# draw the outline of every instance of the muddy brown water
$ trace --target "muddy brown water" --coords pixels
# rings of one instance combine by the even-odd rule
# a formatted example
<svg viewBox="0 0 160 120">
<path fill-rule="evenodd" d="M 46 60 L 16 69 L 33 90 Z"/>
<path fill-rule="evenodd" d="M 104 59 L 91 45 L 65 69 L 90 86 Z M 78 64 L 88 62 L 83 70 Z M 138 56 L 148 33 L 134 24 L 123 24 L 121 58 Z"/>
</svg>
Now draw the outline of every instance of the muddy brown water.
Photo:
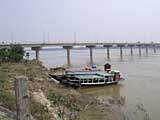
<svg viewBox="0 0 160 120">
<path fill-rule="evenodd" d="M 160 89 L 160 65 L 159 60 L 160 60 L 158 56 L 153 56 L 149 58 L 143 58 L 129 61 L 117 62 L 111 62 L 114 70 L 118 68 L 121 71 L 122 75 L 125 79 L 126 80 L 117 85 L 111 85 L 103 87 L 85 88 L 80 91 L 84 94 L 90 94 L 96 96 L 100 99 L 114 99 L 114 97 L 118 98 L 119 100 L 123 99 L 124 104 L 120 107 L 125 111 L 126 116 L 127 116 L 131 119 L 146 119 L 159 120 L 160 118 L 160 103 L 159 105 L 160 99 L 160 93 L 159 95 Z"/>
<path fill-rule="evenodd" d="M 134 54 L 132 58 L 130 55 L 130 50 L 126 49 L 123 51 L 124 55 L 122 61 L 119 57 L 119 49 L 110 49 L 111 59 L 108 61 L 106 58 L 106 49 L 96 49 L 92 51 L 94 56 L 94 61 L 99 68 L 103 69 L 103 65 L 107 62 L 112 63 L 112 69 L 116 69 L 120 70 L 122 76 L 126 79 L 120 83 L 116 85 L 111 85 L 95 87 L 85 87 L 80 90 L 82 94 L 86 94 L 93 95 L 103 103 L 115 105 L 115 107 L 119 107 L 123 112 L 128 120 L 160 120 L 160 51 L 159 49 L 155 55 L 151 48 L 147 57 L 145 53 L 145 49 L 142 49 L 142 55 L 140 58 L 138 55 L 138 49 L 134 49 Z M 66 50 L 58 50 L 56 51 L 40 51 L 40 58 L 43 62 L 45 66 L 50 67 L 56 67 L 60 66 L 65 65 L 66 61 Z M 71 61 L 74 67 L 84 67 L 88 65 L 89 61 L 89 50 L 71 50 Z M 30 50 L 30 54 L 34 56 L 34 52 Z"/>
</svg>

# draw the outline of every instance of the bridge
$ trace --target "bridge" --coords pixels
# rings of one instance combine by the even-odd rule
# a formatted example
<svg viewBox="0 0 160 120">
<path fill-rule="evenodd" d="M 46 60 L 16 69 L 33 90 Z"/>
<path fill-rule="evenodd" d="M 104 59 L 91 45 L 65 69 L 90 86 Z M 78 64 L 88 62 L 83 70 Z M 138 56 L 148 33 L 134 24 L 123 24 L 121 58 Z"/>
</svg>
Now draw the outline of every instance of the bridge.
<svg viewBox="0 0 160 120">
<path fill-rule="evenodd" d="M 138 42 L 134 43 L 99 43 L 101 42 L 95 43 L 86 43 L 88 42 L 84 43 L 85 42 L 81 43 L 35 43 L 25 44 L 22 43 L 18 44 L 25 48 L 29 48 L 28 47 L 35 51 L 36 55 L 36 60 L 39 60 L 39 51 L 44 47 L 48 47 L 63 46 L 61 47 L 67 50 L 67 62 L 68 68 L 71 64 L 70 59 L 70 50 L 75 46 L 86 46 L 84 47 L 89 48 L 90 52 L 90 64 L 91 64 L 95 63 L 93 61 L 93 48 L 95 48 L 97 46 L 101 46 L 107 49 L 107 58 L 110 59 L 110 51 L 109 53 L 110 48 L 114 46 L 115 47 L 119 47 L 120 49 L 120 56 L 122 59 L 123 53 L 123 48 L 125 47 L 130 48 L 130 52 L 132 57 L 133 55 L 133 48 L 136 47 L 139 49 L 139 56 L 141 56 L 141 48 L 145 48 L 146 50 L 146 55 L 148 55 L 148 47 L 153 48 L 154 53 L 156 53 L 156 48 L 159 48 L 160 47 L 160 43 L 142 43 Z M 4 44 L 0 44 L 0 48 L 6 47 L 10 47 L 11 44 L 9 43 L 2 43 Z"/>
</svg>

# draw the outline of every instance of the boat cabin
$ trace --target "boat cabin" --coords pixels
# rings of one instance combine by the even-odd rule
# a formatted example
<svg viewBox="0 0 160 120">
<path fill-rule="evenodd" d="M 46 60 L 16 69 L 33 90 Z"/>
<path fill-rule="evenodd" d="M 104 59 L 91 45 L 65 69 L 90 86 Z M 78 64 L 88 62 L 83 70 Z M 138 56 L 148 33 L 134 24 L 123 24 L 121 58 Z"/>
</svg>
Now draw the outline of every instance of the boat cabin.
<svg viewBox="0 0 160 120">
<path fill-rule="evenodd" d="M 89 71 L 83 72 L 79 71 L 77 72 L 68 72 L 66 73 L 66 77 L 67 77 L 69 82 L 74 82 L 75 84 L 86 85 L 94 85 L 107 84 L 117 82 L 117 80 L 116 82 L 114 78 L 115 74 L 113 73 L 108 73 L 104 71 Z"/>
</svg>

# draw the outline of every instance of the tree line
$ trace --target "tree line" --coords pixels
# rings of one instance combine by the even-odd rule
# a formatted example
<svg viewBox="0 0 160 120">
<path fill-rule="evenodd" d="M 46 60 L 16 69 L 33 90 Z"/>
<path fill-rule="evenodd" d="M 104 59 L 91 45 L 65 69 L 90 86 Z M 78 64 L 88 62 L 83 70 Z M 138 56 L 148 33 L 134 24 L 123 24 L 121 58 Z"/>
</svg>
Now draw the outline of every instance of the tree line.
<svg viewBox="0 0 160 120">
<path fill-rule="evenodd" d="M 4 48 L 0 48 L 0 63 L 7 62 L 20 62 L 22 60 L 25 53 L 24 49 L 21 45 L 17 45 L 16 43 L 16 45 L 12 44 L 14 45 L 10 45 L 9 47 Z"/>
</svg>

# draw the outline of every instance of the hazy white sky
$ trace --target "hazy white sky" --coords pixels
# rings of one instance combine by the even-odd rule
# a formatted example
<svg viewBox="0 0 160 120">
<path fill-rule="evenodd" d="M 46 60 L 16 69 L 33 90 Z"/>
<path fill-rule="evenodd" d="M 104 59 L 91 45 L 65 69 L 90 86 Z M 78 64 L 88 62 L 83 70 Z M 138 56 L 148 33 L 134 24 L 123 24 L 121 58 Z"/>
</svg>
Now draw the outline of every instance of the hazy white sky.
<svg viewBox="0 0 160 120">
<path fill-rule="evenodd" d="M 73 42 L 74 40 L 74 31 L 76 34 L 77 42 L 83 42 L 87 41 L 89 42 L 93 41 L 104 42 L 124 42 L 128 41 L 132 42 L 137 41 L 147 42 L 152 41 L 160 42 L 160 0 L 0 0 L 0 41 L 6 41 L 10 42 L 12 37 L 14 42 L 43 42 L 43 38 L 47 42 L 66 42 L 64 41 Z"/>
</svg>

